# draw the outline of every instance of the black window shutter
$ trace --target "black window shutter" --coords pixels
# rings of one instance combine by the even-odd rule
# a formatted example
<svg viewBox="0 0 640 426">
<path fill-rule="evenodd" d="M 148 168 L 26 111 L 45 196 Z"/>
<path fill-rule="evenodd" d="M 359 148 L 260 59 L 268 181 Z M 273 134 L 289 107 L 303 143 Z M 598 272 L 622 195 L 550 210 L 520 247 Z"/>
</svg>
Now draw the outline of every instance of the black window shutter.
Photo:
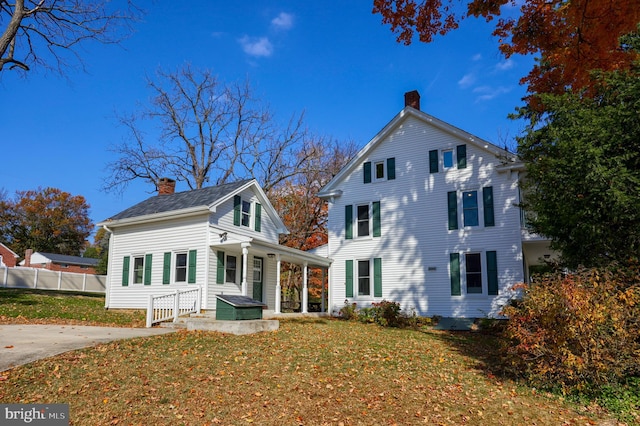
<svg viewBox="0 0 640 426">
<path fill-rule="evenodd" d="M 390 180 L 394 180 L 396 176 L 395 171 L 395 158 L 388 158 L 387 161 L 387 179 Z"/>
<path fill-rule="evenodd" d="M 345 297 L 353 297 L 353 260 L 345 260 L 345 291 L 346 289 Z"/>
<path fill-rule="evenodd" d="M 433 150 L 429 151 L 429 169 L 430 173 L 438 173 L 438 150 Z"/>
<path fill-rule="evenodd" d="M 498 279 L 497 256 L 496 251 L 486 251 L 487 271 L 488 295 L 498 295 Z"/>
<path fill-rule="evenodd" d="M 487 227 L 491 226 L 495 226 L 494 210 L 493 195 L 492 187 L 484 187 L 483 190 L 483 196 L 484 218 L 484 225 Z"/>
<path fill-rule="evenodd" d="M 351 205 L 346 205 L 345 208 L 345 239 L 352 239 L 353 237 L 353 206 Z"/>
<path fill-rule="evenodd" d="M 234 225 L 236 226 L 240 226 L 241 218 L 241 198 L 239 195 L 235 195 L 234 198 Z"/>
<path fill-rule="evenodd" d="M 453 230 L 458 229 L 457 206 L 457 195 L 456 191 L 452 191 L 447 193 L 448 209 L 448 229 Z"/>
<path fill-rule="evenodd" d="M 459 253 L 450 253 L 450 268 L 451 290 L 451 296 L 461 296 L 460 277 L 460 264 Z"/>
<path fill-rule="evenodd" d="M 456 149 L 457 159 L 457 165 L 458 169 L 462 169 L 467 167 L 466 145 L 458 145 Z"/>
<path fill-rule="evenodd" d="M 371 183 L 372 171 L 372 166 L 371 162 L 365 162 L 363 166 L 364 179 L 364 183 L 366 184 Z"/>
</svg>

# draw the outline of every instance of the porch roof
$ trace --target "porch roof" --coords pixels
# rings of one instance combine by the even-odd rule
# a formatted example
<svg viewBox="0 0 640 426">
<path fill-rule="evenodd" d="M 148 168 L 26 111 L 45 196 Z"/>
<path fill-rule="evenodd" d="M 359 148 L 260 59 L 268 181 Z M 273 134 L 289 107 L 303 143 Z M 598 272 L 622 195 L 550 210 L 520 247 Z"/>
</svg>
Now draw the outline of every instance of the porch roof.
<svg viewBox="0 0 640 426">
<path fill-rule="evenodd" d="M 262 256 L 271 257 L 279 255 L 282 261 L 298 264 L 306 264 L 311 267 L 316 267 L 329 268 L 333 259 L 297 249 L 271 242 L 255 239 L 251 237 L 232 233 L 218 228 L 210 227 L 211 236 L 213 236 L 211 246 L 219 248 L 223 250 L 226 248 L 233 248 L 239 251 L 243 245 L 249 244 L 249 251 L 253 253 Z M 224 238 L 217 239 L 224 234 Z"/>
</svg>

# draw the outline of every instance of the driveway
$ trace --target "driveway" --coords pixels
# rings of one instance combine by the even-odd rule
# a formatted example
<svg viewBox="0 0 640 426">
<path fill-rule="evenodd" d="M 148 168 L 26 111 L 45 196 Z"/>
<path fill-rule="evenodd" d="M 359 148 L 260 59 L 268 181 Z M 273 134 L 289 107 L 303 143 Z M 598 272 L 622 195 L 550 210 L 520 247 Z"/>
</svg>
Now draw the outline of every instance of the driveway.
<svg viewBox="0 0 640 426">
<path fill-rule="evenodd" d="M 126 328 L 66 325 L 0 325 L 0 372 L 37 360 L 60 354 L 69 351 L 97 345 L 115 340 L 158 335 L 175 332 L 175 329 L 163 328 Z"/>
</svg>

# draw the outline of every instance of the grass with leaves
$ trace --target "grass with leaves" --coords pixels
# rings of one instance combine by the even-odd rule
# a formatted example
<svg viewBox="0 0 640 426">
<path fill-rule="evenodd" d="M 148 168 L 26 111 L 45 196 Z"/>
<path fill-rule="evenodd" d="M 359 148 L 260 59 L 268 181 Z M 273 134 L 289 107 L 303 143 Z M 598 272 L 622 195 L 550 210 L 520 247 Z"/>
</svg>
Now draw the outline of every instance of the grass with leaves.
<svg viewBox="0 0 640 426">
<path fill-rule="evenodd" d="M 145 327 L 145 312 L 141 310 L 104 310 L 105 300 L 105 295 L 86 293 L 44 290 L 0 288 L 0 324 L 47 323 L 90 325 L 100 325 L 122 327 Z"/>
<path fill-rule="evenodd" d="M 181 332 L 155 337 L 118 341 L 36 362 L 0 373 L 0 403 L 70 403 L 71 425 L 211 425 L 215 424 L 306 425 L 436 424 L 441 425 L 600 424 L 606 413 L 594 407 L 579 407 L 555 397 L 495 376 L 491 372 L 496 344 L 494 338 L 478 333 L 453 333 L 424 330 L 395 329 L 333 319 L 307 319 L 281 321 L 279 331 L 240 336 L 208 332 Z M 87 312 L 81 318 L 94 317 Z"/>
</svg>

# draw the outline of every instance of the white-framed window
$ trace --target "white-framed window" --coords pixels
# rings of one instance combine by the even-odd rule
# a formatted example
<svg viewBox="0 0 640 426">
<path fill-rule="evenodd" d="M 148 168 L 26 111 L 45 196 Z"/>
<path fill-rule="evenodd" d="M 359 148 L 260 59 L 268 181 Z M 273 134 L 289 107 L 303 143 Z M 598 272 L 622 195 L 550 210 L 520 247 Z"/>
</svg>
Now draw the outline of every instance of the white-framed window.
<svg viewBox="0 0 640 426">
<path fill-rule="evenodd" d="M 237 274 L 238 270 L 237 266 L 237 257 L 232 255 L 227 255 L 225 261 L 225 283 L 231 283 L 238 284 Z"/>
<path fill-rule="evenodd" d="M 242 226 L 250 227 L 251 223 L 251 203 L 250 201 L 242 200 L 242 209 L 241 214 L 242 212 L 241 222 Z"/>
<path fill-rule="evenodd" d="M 175 259 L 174 282 L 187 282 L 187 272 L 188 266 L 187 262 L 188 256 L 186 252 L 181 252 L 179 253 L 175 253 Z"/>
<path fill-rule="evenodd" d="M 357 205 L 357 236 L 359 237 L 370 236 L 370 207 L 368 203 L 364 205 Z"/>
<path fill-rule="evenodd" d="M 133 259 L 133 280 L 132 280 L 134 284 L 142 284 L 144 279 L 144 263 L 145 259 L 144 254 L 140 256 L 134 256 Z"/>
<path fill-rule="evenodd" d="M 464 191 L 462 194 L 463 216 L 463 224 L 465 227 L 470 226 L 479 226 L 478 192 L 474 190 L 475 191 Z"/>
<path fill-rule="evenodd" d="M 372 296 L 371 276 L 372 278 L 371 269 L 371 264 L 370 260 L 357 260 L 357 296 Z"/>
<path fill-rule="evenodd" d="M 465 259 L 464 264 L 465 268 L 466 288 L 468 294 L 483 294 L 482 265 L 481 253 L 465 253 L 464 257 Z"/>
<path fill-rule="evenodd" d="M 452 149 L 442 150 L 442 155 L 443 169 L 448 169 L 453 168 L 455 163 L 454 160 L 454 150 Z"/>
<path fill-rule="evenodd" d="M 374 176 L 373 176 L 375 181 L 381 181 L 386 179 L 385 162 L 386 161 L 377 161 L 375 162 L 374 163 Z"/>
</svg>

